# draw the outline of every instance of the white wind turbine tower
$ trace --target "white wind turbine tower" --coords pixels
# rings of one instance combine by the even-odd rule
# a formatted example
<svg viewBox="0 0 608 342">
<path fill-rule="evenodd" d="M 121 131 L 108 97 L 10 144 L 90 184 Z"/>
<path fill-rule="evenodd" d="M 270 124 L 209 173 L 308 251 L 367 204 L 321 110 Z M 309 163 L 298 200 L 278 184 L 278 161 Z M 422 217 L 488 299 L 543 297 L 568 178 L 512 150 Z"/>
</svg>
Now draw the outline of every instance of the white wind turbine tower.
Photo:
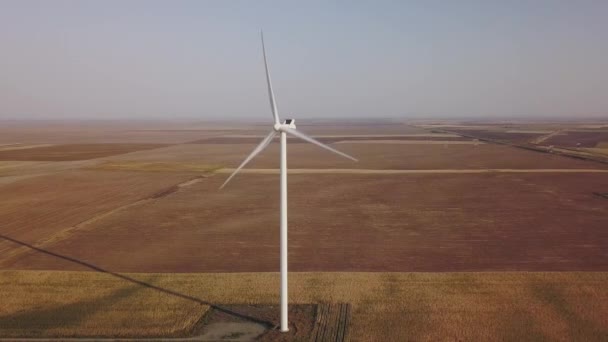
<svg viewBox="0 0 608 342">
<path fill-rule="evenodd" d="M 287 134 L 290 134 L 301 139 L 349 159 L 357 161 L 355 158 L 326 145 L 296 130 L 295 121 L 292 119 L 287 119 L 281 123 L 279 117 L 278 111 L 272 87 L 267 61 L 264 44 L 263 33 L 261 32 L 262 45 L 266 76 L 270 105 L 274 120 L 274 124 L 271 131 L 243 162 L 235 170 L 222 185 L 220 189 L 224 187 L 242 168 L 269 145 L 277 133 L 280 133 L 280 141 L 281 145 L 280 154 L 280 273 L 281 277 L 280 286 L 280 307 L 281 315 L 280 328 L 282 332 L 288 332 L 288 317 L 287 313 L 288 305 L 288 283 L 287 270 L 288 266 L 287 231 Z"/>
</svg>

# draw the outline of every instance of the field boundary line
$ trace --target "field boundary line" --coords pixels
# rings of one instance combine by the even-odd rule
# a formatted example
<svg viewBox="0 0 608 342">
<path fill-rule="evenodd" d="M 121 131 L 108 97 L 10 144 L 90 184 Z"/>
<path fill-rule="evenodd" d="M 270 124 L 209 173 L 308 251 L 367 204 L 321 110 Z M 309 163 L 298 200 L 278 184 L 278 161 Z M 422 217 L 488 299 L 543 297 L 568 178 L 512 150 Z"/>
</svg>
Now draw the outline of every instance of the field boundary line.
<svg viewBox="0 0 608 342">
<path fill-rule="evenodd" d="M 160 190 L 153 193 L 148 196 L 103 212 L 95 214 L 91 217 L 76 224 L 60 230 L 53 234 L 33 243 L 37 248 L 46 248 L 58 242 L 68 239 L 77 231 L 81 231 L 90 225 L 106 218 L 116 213 L 153 201 L 171 194 L 178 191 L 182 188 L 190 186 L 199 182 L 203 178 L 199 176 Z M 0 264 L 8 264 L 15 259 L 31 252 L 32 250 L 26 247 L 22 246 L 9 251 L 0 257 Z"/>
<path fill-rule="evenodd" d="M 418 170 L 412 169 L 296 169 L 290 168 L 287 173 L 294 174 L 470 174 L 493 173 L 608 173 L 608 169 L 422 169 Z M 280 169 L 242 169 L 240 173 L 257 174 L 278 174 Z M 235 170 L 232 168 L 222 168 L 215 171 L 214 173 L 229 174 Z"/>
</svg>

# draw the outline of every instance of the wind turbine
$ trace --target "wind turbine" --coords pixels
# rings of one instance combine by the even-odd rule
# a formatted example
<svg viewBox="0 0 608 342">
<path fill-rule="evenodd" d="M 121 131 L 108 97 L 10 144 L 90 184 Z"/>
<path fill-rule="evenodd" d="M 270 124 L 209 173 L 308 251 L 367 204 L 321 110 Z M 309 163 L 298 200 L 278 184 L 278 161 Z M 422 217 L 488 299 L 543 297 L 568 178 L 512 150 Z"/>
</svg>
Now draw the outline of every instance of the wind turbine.
<svg viewBox="0 0 608 342">
<path fill-rule="evenodd" d="M 357 161 L 354 157 L 348 155 L 322 143 L 296 130 L 295 119 L 287 119 L 281 123 L 279 117 L 277 106 L 272 87 L 264 43 L 263 32 L 261 32 L 261 38 L 268 92 L 271 110 L 273 115 L 274 123 L 270 132 L 252 152 L 225 181 L 220 188 L 221 189 L 248 163 L 268 146 L 278 132 L 279 133 L 281 146 L 280 151 L 280 274 L 281 278 L 280 285 L 280 308 L 281 314 L 280 329 L 283 333 L 288 331 L 288 275 L 287 222 L 287 134 L 290 134 L 301 139 L 346 158 Z"/>
</svg>

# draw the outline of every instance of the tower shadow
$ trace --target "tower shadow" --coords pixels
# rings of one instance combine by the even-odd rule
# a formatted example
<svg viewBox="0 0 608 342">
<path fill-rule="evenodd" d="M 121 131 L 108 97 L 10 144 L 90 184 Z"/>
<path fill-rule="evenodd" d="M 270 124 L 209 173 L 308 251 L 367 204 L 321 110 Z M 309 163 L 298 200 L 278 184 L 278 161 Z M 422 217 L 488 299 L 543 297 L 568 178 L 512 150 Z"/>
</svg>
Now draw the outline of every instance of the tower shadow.
<svg viewBox="0 0 608 342">
<path fill-rule="evenodd" d="M 27 243 L 2 234 L 0 234 L 0 238 L 15 244 L 28 248 L 37 252 L 41 253 L 83 266 L 91 270 L 109 275 L 131 283 L 169 295 L 197 303 L 201 305 L 206 305 L 215 310 L 244 320 L 263 325 L 268 329 L 274 328 L 275 324 L 271 322 L 263 320 L 236 312 L 227 308 L 196 297 L 158 286 L 126 275 L 102 268 L 96 265 L 68 256 L 43 249 Z"/>
</svg>

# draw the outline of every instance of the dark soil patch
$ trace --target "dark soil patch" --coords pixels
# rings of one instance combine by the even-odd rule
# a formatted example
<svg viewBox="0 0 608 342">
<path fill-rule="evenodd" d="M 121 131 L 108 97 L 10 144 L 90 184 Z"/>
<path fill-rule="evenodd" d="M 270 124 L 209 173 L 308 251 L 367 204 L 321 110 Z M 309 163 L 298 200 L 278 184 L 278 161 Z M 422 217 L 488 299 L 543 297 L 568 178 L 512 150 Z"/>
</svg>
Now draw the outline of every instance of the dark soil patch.
<svg viewBox="0 0 608 342">
<path fill-rule="evenodd" d="M 0 151 L 0 160 L 5 161 L 66 161 L 85 160 L 123 154 L 136 151 L 160 148 L 169 145 L 153 144 L 134 144 L 128 143 L 124 144 L 114 143 L 109 144 L 75 144 L 59 145 L 16 150 Z"/>
<path fill-rule="evenodd" d="M 325 304 L 323 305 L 318 305 L 316 312 L 315 326 L 309 340 L 311 341 L 319 342 L 324 341 L 344 341 L 348 340 L 348 329 L 350 324 L 351 314 L 351 309 L 349 304 Z"/>
<path fill-rule="evenodd" d="M 430 141 L 464 141 L 471 140 L 463 137 L 446 137 L 440 136 L 436 137 L 428 136 L 418 136 L 386 135 L 384 136 L 370 137 L 358 136 L 318 137 L 316 139 L 326 144 L 334 143 L 342 141 L 365 141 L 388 140 L 411 141 L 421 140 Z M 260 137 L 210 137 L 212 138 L 203 139 L 190 142 L 190 144 L 257 144 L 264 138 Z M 288 143 L 306 143 L 299 139 L 295 139 L 291 138 Z M 278 142 L 278 137 L 274 140 Z"/>
<path fill-rule="evenodd" d="M 608 192 L 604 193 L 596 192 L 592 193 L 597 196 L 602 197 L 606 199 L 608 199 Z"/>
<path fill-rule="evenodd" d="M 481 139 L 486 139 L 514 143 L 525 143 L 530 141 L 544 134 L 539 133 L 511 133 L 503 131 L 494 131 L 490 130 L 486 131 L 482 130 L 473 130 L 453 129 L 449 129 L 451 131 L 468 136 L 475 137 Z"/>
<path fill-rule="evenodd" d="M 209 337 L 221 340 L 238 340 L 256 331 L 260 327 L 264 327 L 265 331 L 255 338 L 256 341 L 346 341 L 351 312 L 349 304 L 291 304 L 289 308 L 289 332 L 284 333 L 279 331 L 280 310 L 278 305 L 220 305 L 221 309 L 212 308 L 199 323 L 192 333 L 192 336 L 200 336 L 204 339 Z"/>
<path fill-rule="evenodd" d="M 582 132 L 578 131 L 576 132 L 567 132 L 564 134 L 559 134 L 555 135 L 548 139 L 543 143 L 546 145 L 551 145 L 567 147 L 595 147 L 599 143 L 604 141 L 608 141 L 608 131 L 596 131 Z"/>
<path fill-rule="evenodd" d="M 155 199 L 161 198 L 169 195 L 179 190 L 179 188 L 176 184 L 172 186 L 157 192 L 150 196 L 150 198 Z"/>
</svg>

